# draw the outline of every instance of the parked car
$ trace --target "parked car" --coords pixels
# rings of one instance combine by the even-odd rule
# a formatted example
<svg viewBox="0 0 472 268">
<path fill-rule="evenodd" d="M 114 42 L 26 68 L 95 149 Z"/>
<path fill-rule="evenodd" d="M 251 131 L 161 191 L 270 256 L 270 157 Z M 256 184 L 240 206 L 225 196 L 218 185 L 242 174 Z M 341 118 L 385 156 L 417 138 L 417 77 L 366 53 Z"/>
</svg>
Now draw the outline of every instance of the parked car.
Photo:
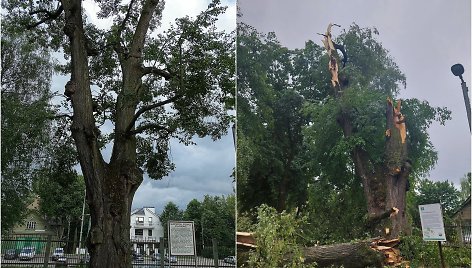
<svg viewBox="0 0 472 268">
<path fill-rule="evenodd" d="M 55 259 L 56 263 L 61 264 L 67 265 L 67 258 L 64 256 L 60 256 Z"/>
<path fill-rule="evenodd" d="M 9 249 L 5 252 L 4 257 L 5 260 L 10 260 L 17 259 L 18 257 L 18 253 L 16 249 Z"/>
<path fill-rule="evenodd" d="M 151 255 L 151 259 L 154 261 L 160 261 L 160 253 L 157 252 Z"/>
<path fill-rule="evenodd" d="M 62 248 L 55 248 L 52 255 L 51 254 L 51 258 L 54 262 L 55 261 L 60 257 L 64 257 L 64 249 Z"/>
<path fill-rule="evenodd" d="M 88 252 L 85 254 L 81 254 L 79 258 L 79 262 L 82 264 L 86 264 L 89 263 L 90 259 L 90 256 Z"/>
<path fill-rule="evenodd" d="M 176 256 L 170 255 L 170 256 L 169 258 L 169 254 L 165 254 L 165 256 L 164 261 L 167 262 L 173 263 L 177 263 L 177 260 Z"/>
<path fill-rule="evenodd" d="M 225 257 L 224 260 L 225 263 L 234 264 L 236 264 L 236 260 L 235 256 L 227 256 L 229 257 Z"/>
<path fill-rule="evenodd" d="M 25 247 L 20 251 L 19 258 L 21 260 L 30 260 L 34 258 L 35 254 L 35 248 L 33 247 Z"/>
<path fill-rule="evenodd" d="M 144 256 L 142 254 L 133 252 L 133 261 L 136 262 L 144 262 Z"/>
</svg>

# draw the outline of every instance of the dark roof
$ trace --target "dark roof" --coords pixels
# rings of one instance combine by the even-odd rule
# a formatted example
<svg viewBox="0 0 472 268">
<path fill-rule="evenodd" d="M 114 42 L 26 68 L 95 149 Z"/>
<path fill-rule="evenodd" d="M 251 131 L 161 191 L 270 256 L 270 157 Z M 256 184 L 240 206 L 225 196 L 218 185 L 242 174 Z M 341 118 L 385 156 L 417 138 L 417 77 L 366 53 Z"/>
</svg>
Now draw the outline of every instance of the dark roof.
<svg viewBox="0 0 472 268">
<path fill-rule="evenodd" d="M 471 201 L 471 197 L 469 194 L 469 196 L 461 205 L 456 211 L 453 215 L 453 217 L 461 211 L 468 205 L 470 205 Z"/>
<path fill-rule="evenodd" d="M 136 214 L 137 215 L 145 215 L 144 208 L 141 208 L 137 210 L 133 213 L 132 214 L 132 215 Z"/>
</svg>

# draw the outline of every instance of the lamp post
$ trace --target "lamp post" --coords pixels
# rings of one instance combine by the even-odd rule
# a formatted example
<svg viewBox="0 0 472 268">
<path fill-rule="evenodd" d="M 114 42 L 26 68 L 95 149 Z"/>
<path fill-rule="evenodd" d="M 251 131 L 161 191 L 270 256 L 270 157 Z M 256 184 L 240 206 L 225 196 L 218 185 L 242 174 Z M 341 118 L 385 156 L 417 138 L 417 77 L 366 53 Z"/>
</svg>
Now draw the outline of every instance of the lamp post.
<svg viewBox="0 0 472 268">
<path fill-rule="evenodd" d="M 464 69 L 462 65 L 460 64 L 456 64 L 451 67 L 451 71 L 454 75 L 459 77 L 461 81 L 461 85 L 463 93 L 464 101 L 465 103 L 468 120 L 469 126 L 469 130 L 471 130 L 471 114 L 470 101 L 468 95 L 468 89 L 462 75 L 464 73 Z"/>
</svg>

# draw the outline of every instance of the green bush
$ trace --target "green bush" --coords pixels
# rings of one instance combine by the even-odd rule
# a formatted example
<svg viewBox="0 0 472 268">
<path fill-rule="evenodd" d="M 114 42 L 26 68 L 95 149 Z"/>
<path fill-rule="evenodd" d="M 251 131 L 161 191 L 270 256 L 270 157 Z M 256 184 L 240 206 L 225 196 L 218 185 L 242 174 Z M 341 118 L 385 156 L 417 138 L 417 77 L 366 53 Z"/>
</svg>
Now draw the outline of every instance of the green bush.
<svg viewBox="0 0 472 268">
<path fill-rule="evenodd" d="M 421 267 L 440 267 L 441 260 L 440 259 L 438 243 L 436 242 L 429 242 L 423 241 L 421 235 L 413 235 L 411 236 L 406 236 L 401 238 L 400 250 L 404 259 L 410 261 L 411 266 L 412 268 Z M 470 245 L 452 246 L 447 246 L 443 245 L 443 254 L 446 266 L 449 267 L 470 267 L 471 263 L 471 250 Z"/>
<path fill-rule="evenodd" d="M 302 232 L 300 227 L 305 219 L 301 219 L 297 218 L 294 212 L 289 213 L 285 212 L 279 213 L 273 208 L 266 205 L 261 205 L 257 211 L 257 222 L 254 227 L 257 248 L 249 253 L 248 262 L 242 266 L 245 267 L 263 268 L 270 267 L 290 267 L 294 268 L 311 267 L 316 267 L 313 265 L 306 265 L 303 258 L 299 241 Z"/>
</svg>

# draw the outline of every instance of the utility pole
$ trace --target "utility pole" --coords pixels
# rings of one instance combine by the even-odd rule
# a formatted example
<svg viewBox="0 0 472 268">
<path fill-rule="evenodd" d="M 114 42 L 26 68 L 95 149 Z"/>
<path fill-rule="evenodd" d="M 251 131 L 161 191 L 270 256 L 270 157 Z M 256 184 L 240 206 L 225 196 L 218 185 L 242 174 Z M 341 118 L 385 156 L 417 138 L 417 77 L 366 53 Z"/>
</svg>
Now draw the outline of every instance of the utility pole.
<svg viewBox="0 0 472 268">
<path fill-rule="evenodd" d="M 82 241 L 83 226 L 84 220 L 85 206 L 86 190 L 86 188 L 84 191 L 83 206 L 81 218 L 81 226 L 79 240 L 79 256 L 81 255 Z"/>
</svg>

